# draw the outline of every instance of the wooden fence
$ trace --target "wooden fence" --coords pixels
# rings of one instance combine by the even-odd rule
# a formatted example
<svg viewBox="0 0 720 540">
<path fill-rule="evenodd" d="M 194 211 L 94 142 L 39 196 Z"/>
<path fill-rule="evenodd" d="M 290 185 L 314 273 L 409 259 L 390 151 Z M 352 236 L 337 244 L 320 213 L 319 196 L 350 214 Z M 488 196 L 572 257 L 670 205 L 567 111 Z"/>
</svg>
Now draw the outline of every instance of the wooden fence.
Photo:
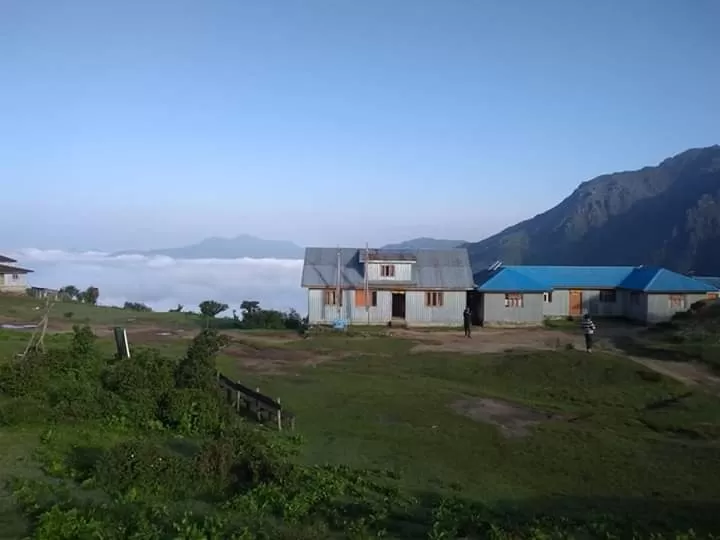
<svg viewBox="0 0 720 540">
<path fill-rule="evenodd" d="M 217 376 L 218 384 L 221 390 L 225 392 L 227 401 L 232 404 L 236 411 L 240 412 L 243 407 L 250 412 L 255 414 L 258 421 L 263 422 L 270 420 L 275 420 L 278 430 L 282 430 L 284 426 L 289 426 L 292 431 L 295 427 L 295 415 L 283 408 L 280 402 L 280 398 L 274 399 L 261 393 L 259 388 L 254 390 L 245 386 L 239 382 L 233 381 L 218 371 Z"/>
</svg>

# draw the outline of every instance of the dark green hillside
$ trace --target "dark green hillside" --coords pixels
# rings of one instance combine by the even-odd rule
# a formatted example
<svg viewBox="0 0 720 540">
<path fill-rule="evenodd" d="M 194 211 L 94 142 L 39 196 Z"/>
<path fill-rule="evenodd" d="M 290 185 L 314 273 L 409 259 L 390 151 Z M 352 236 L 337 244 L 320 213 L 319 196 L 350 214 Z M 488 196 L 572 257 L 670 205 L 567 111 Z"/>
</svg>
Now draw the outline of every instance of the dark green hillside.
<svg viewBox="0 0 720 540">
<path fill-rule="evenodd" d="M 573 193 L 554 208 L 479 242 L 467 244 L 473 266 L 476 271 L 497 260 L 510 264 L 586 264 L 590 265 L 637 264 L 658 264 L 682 272 L 693 270 L 699 273 L 720 274 L 720 145 L 706 148 L 688 150 L 653 167 L 646 167 L 641 170 L 604 175 L 581 184 Z"/>
</svg>

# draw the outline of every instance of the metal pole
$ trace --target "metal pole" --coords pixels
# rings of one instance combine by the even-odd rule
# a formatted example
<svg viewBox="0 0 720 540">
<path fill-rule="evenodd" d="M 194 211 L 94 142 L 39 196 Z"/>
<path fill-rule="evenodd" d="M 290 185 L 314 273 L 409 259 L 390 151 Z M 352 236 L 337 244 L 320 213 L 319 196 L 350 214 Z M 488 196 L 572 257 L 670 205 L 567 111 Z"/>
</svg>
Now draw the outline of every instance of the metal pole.
<svg viewBox="0 0 720 540">
<path fill-rule="evenodd" d="M 336 295 L 336 300 L 338 315 L 338 320 L 342 319 L 342 310 L 341 291 L 341 251 L 338 246 L 337 257 L 337 272 Z"/>
<path fill-rule="evenodd" d="M 365 254 L 364 277 L 364 286 L 365 290 L 364 294 L 365 298 L 365 306 L 368 326 L 370 323 L 370 303 L 371 299 L 369 296 L 369 286 L 368 265 L 369 249 L 367 241 L 366 243 Z"/>
</svg>

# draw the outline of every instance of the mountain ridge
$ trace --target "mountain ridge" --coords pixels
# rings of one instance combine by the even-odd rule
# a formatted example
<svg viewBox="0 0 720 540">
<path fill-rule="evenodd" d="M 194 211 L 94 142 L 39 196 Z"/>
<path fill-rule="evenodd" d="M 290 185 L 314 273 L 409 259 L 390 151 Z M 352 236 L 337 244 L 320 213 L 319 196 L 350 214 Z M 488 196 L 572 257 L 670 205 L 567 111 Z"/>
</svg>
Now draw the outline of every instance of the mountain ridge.
<svg viewBox="0 0 720 540">
<path fill-rule="evenodd" d="M 395 249 L 445 249 L 458 247 L 467 243 L 466 241 L 462 240 L 439 239 L 428 237 L 419 237 L 397 243 L 393 243 L 382 246 L 381 249 L 386 249 L 390 250 Z"/>
<path fill-rule="evenodd" d="M 475 272 L 497 260 L 510 264 L 550 264 L 625 265 L 654 264 L 683 272 L 720 273 L 720 249 L 711 247 L 713 243 L 720 246 L 720 144 L 708 147 L 690 149 L 665 159 L 655 166 L 647 166 L 637 170 L 605 174 L 583 182 L 567 197 L 554 207 L 505 229 L 483 240 L 466 244 Z"/>
<path fill-rule="evenodd" d="M 113 253 L 113 256 L 134 254 L 148 256 L 164 256 L 181 259 L 231 259 L 246 258 L 303 259 L 305 249 L 290 241 L 278 240 L 267 240 L 247 234 L 242 234 L 231 238 L 219 237 L 212 237 L 206 238 L 196 243 L 184 246 L 146 250 L 126 250 Z"/>
</svg>

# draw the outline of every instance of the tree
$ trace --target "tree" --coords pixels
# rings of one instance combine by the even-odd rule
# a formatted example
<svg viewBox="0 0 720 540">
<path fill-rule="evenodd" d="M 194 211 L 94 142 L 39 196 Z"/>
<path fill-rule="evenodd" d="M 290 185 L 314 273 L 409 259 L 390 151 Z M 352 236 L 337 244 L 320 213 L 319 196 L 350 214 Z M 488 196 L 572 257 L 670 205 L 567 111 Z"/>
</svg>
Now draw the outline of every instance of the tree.
<svg viewBox="0 0 720 540">
<path fill-rule="evenodd" d="M 210 320 L 214 318 L 220 313 L 228 309 L 229 305 L 212 300 L 207 300 L 200 303 L 199 306 L 202 315 L 206 317 L 207 321 L 207 326 L 209 327 Z"/>
<path fill-rule="evenodd" d="M 73 285 L 68 285 L 63 287 L 58 291 L 61 296 L 65 299 L 70 300 L 76 300 L 80 293 L 79 289 Z"/>
<path fill-rule="evenodd" d="M 173 308 L 169 309 L 169 312 L 172 313 L 181 313 L 184 307 L 182 304 L 177 304 L 179 305 L 175 308 Z"/>
<path fill-rule="evenodd" d="M 93 286 L 89 286 L 85 291 L 81 292 L 76 295 L 78 300 L 83 303 L 87 303 L 92 305 L 96 305 L 99 297 L 99 289 Z"/>
</svg>

